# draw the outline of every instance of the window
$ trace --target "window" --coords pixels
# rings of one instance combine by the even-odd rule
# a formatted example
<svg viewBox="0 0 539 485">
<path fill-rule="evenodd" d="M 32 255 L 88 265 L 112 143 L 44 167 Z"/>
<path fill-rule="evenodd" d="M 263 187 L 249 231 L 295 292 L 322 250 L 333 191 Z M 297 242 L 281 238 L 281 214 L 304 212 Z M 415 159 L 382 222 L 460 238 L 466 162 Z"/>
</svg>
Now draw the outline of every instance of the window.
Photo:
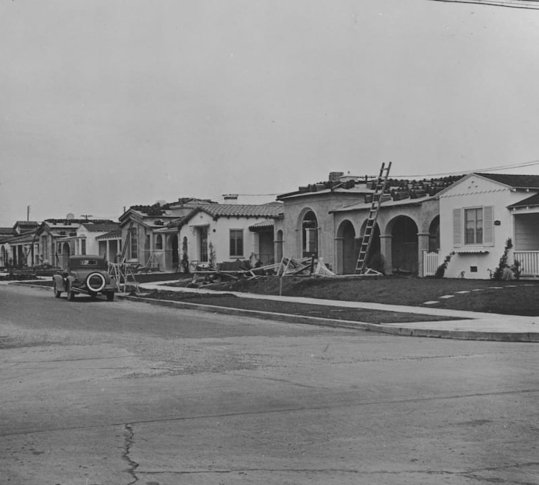
<svg viewBox="0 0 539 485">
<path fill-rule="evenodd" d="M 230 257 L 239 257 L 243 256 L 243 230 L 239 229 L 230 229 Z"/>
<path fill-rule="evenodd" d="M 199 253 L 201 262 L 208 262 L 208 226 L 204 226 L 199 228 Z"/>
<path fill-rule="evenodd" d="M 81 255 L 86 255 L 86 241 L 85 239 L 81 239 Z"/>
<path fill-rule="evenodd" d="M 483 244 L 483 208 L 475 208 L 473 209 L 465 209 L 464 213 L 465 235 L 465 244 Z"/>
<path fill-rule="evenodd" d="M 162 235 L 158 234 L 156 237 L 156 250 L 162 250 L 163 248 L 163 240 Z"/>
<path fill-rule="evenodd" d="M 133 227 L 129 230 L 131 231 L 130 238 L 130 258 L 133 259 L 138 259 L 138 232 L 136 227 Z"/>
<path fill-rule="evenodd" d="M 494 245 L 495 234 L 494 227 L 494 206 L 482 206 L 484 207 L 464 208 L 457 208 L 453 210 L 453 243 L 455 247 L 459 247 L 463 245 Z"/>
<path fill-rule="evenodd" d="M 312 211 L 308 211 L 305 215 L 302 222 L 302 244 L 303 256 L 306 257 L 316 255 L 318 251 L 318 224 L 316 216 Z"/>
</svg>

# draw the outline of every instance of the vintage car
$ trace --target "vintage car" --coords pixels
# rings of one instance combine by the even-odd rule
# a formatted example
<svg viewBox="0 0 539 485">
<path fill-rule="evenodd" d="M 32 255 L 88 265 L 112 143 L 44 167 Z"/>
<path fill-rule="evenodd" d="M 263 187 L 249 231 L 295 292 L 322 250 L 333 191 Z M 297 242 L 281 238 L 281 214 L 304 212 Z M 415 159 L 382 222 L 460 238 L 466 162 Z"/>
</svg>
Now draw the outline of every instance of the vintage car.
<svg viewBox="0 0 539 485">
<path fill-rule="evenodd" d="M 55 297 L 59 298 L 62 292 L 66 292 L 68 300 L 73 300 L 76 293 L 83 293 L 95 298 L 99 294 L 104 294 L 109 301 L 113 301 L 116 288 L 116 280 L 108 273 L 108 263 L 103 257 L 95 255 L 80 255 L 78 256 L 71 256 L 68 261 L 67 270 L 61 274 L 55 274 L 53 277 L 53 289 Z"/>
</svg>

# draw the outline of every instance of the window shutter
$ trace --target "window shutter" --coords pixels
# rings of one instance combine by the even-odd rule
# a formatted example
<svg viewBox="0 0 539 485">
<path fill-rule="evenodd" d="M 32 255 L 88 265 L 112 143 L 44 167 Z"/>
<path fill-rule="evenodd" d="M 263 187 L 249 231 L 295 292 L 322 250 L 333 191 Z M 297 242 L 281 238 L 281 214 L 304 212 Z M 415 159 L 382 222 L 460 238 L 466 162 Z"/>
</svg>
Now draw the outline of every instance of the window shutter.
<svg viewBox="0 0 539 485">
<path fill-rule="evenodd" d="M 453 246 L 457 247 L 462 245 L 462 211 L 459 207 L 459 209 L 453 209 Z"/>
<path fill-rule="evenodd" d="M 483 214 L 484 236 L 484 245 L 494 245 L 494 221 L 493 206 L 485 206 L 483 209 Z"/>
</svg>

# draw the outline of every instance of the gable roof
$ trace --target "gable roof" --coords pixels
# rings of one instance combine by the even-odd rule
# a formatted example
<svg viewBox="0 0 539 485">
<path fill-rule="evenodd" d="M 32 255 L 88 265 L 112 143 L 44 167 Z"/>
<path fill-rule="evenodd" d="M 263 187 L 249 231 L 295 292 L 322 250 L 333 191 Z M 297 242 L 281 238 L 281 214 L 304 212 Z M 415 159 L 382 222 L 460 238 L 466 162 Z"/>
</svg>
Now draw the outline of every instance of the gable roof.
<svg viewBox="0 0 539 485">
<path fill-rule="evenodd" d="M 176 224 L 178 229 L 182 227 L 198 213 L 203 212 L 209 215 L 215 220 L 222 217 L 229 218 L 236 217 L 277 219 L 283 217 L 283 204 L 280 202 L 272 202 L 265 204 L 216 204 L 206 205 L 198 207 L 186 216 L 168 225 L 168 228 Z"/>
<path fill-rule="evenodd" d="M 14 229 L 17 227 L 19 228 L 21 232 L 26 232 L 34 230 L 39 226 L 39 222 L 35 221 L 16 221 L 13 227 Z"/>
<path fill-rule="evenodd" d="M 475 173 L 478 175 L 494 181 L 508 186 L 515 189 L 534 189 L 539 190 L 539 175 L 510 174 Z"/>
<path fill-rule="evenodd" d="M 528 207 L 535 207 L 539 206 L 539 194 L 536 194 L 508 206 L 509 209 L 523 208 Z"/>
<path fill-rule="evenodd" d="M 119 224 L 114 222 L 105 222 L 95 223 L 90 222 L 82 224 L 88 231 L 89 232 L 109 232 L 119 227 Z"/>
</svg>

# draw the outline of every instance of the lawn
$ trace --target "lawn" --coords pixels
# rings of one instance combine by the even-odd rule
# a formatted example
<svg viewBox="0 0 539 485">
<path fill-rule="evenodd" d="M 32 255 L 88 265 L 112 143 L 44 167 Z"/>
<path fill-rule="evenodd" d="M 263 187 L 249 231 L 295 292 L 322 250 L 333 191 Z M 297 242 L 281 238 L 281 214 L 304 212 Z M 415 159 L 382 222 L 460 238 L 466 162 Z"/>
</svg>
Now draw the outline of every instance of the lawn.
<svg viewBox="0 0 539 485">
<path fill-rule="evenodd" d="M 289 302 L 242 298 L 231 294 L 218 294 L 214 295 L 158 290 L 139 295 L 146 298 L 158 299 L 203 305 L 216 306 L 239 309 L 314 317 L 334 320 L 371 323 L 377 324 L 382 323 L 398 323 L 424 321 L 434 321 L 447 320 L 451 318 L 427 315 L 376 310 L 347 308 L 340 307 Z"/>
<path fill-rule="evenodd" d="M 311 277 L 286 277 L 282 279 L 282 294 L 286 295 L 341 300 L 372 302 L 400 305 L 406 305 L 519 315 L 539 315 L 539 281 L 507 281 L 501 282 L 489 280 L 447 279 L 396 277 L 331 278 Z M 210 286 L 215 289 L 266 294 L 279 294 L 280 282 L 278 277 L 265 277 L 249 280 L 241 280 L 230 283 L 222 283 Z M 445 296 L 452 296 L 449 298 L 440 298 Z M 425 302 L 437 302 L 431 304 Z"/>
</svg>

